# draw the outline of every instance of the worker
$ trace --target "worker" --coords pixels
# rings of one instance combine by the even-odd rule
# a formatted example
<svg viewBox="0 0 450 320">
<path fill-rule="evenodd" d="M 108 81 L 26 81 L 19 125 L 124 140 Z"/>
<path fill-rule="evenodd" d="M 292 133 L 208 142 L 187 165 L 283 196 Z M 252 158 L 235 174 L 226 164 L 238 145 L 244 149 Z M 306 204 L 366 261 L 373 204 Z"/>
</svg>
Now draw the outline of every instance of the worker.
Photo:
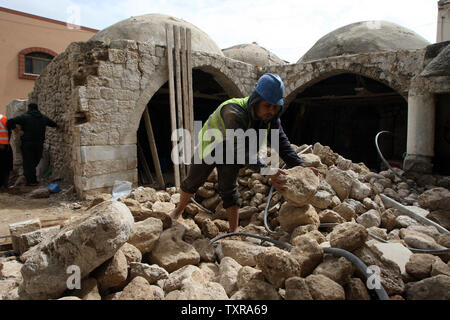
<svg viewBox="0 0 450 320">
<path fill-rule="evenodd" d="M 36 176 L 36 169 L 42 157 L 43 151 L 43 145 L 45 138 L 46 126 L 57 128 L 58 126 L 55 122 L 44 115 L 38 110 L 38 105 L 34 103 L 30 103 L 28 106 L 28 111 L 25 113 L 16 117 L 9 119 L 7 123 L 9 128 L 18 134 L 21 138 L 21 149 L 23 161 L 23 169 L 26 180 L 26 185 L 30 186 L 34 186 L 38 184 Z M 19 124 L 21 128 L 17 128 L 16 124 Z"/>
<path fill-rule="evenodd" d="M 221 104 L 209 117 L 199 134 L 199 140 L 192 161 L 188 168 L 188 175 L 182 182 L 180 186 L 180 200 L 177 206 L 170 215 L 173 220 L 178 219 L 197 190 L 207 179 L 213 169 L 217 167 L 219 194 L 223 202 L 223 207 L 226 211 L 229 227 L 229 232 L 237 232 L 239 228 L 239 210 L 241 203 L 237 182 L 239 170 L 245 166 L 255 171 L 262 168 L 267 168 L 264 162 L 255 154 L 248 152 L 250 148 L 243 146 L 241 142 L 231 142 L 232 150 L 227 142 L 226 129 L 241 129 L 245 131 L 265 129 L 267 133 L 263 142 L 258 141 L 255 150 L 259 150 L 266 142 L 271 141 L 272 129 L 279 129 L 279 148 L 278 153 L 288 168 L 302 165 L 303 161 L 296 153 L 284 132 L 279 118 L 284 102 L 284 83 L 277 74 L 266 73 L 260 77 L 255 86 L 253 93 L 248 97 L 230 99 Z M 246 150 L 245 164 L 230 164 L 224 160 L 218 163 L 207 164 L 205 157 L 218 150 L 225 150 L 223 156 L 232 151 L 236 156 L 237 150 Z M 286 171 L 278 168 L 271 168 L 267 175 L 271 178 L 272 185 L 280 192 L 286 190 L 285 179 Z M 225 139 L 214 141 L 214 149 L 206 134 L 209 129 L 219 129 Z M 194 161 L 196 154 L 201 159 L 200 163 Z M 216 147 L 222 143 L 221 149 Z"/>
<path fill-rule="evenodd" d="M 10 131 L 7 126 L 7 116 L 0 114 L 0 190 L 4 191 L 8 189 L 9 174 L 12 169 L 13 165 L 13 160 L 12 151 L 9 143 L 10 135 Z"/>
</svg>

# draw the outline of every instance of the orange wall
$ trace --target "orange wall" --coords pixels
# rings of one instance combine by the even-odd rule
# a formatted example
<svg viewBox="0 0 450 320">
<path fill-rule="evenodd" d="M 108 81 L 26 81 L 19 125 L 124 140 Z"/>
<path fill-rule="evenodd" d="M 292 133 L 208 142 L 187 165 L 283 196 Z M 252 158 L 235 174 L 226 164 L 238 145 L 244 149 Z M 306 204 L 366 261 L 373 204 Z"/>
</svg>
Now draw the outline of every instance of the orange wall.
<svg viewBox="0 0 450 320">
<path fill-rule="evenodd" d="M 35 16 L 31 17 L 26 14 L 10 12 L 11 10 L 0 7 L 0 83 L 0 113 L 5 113 L 7 104 L 13 99 L 28 99 L 28 93 L 33 90 L 34 80 L 20 79 L 18 74 L 18 55 L 21 50 L 31 47 L 40 47 L 50 49 L 58 53 L 63 52 L 71 42 L 78 41 L 86 41 L 92 37 L 96 30 L 85 28 L 71 30 L 63 23 L 55 21 L 46 21 L 47 19 Z"/>
</svg>

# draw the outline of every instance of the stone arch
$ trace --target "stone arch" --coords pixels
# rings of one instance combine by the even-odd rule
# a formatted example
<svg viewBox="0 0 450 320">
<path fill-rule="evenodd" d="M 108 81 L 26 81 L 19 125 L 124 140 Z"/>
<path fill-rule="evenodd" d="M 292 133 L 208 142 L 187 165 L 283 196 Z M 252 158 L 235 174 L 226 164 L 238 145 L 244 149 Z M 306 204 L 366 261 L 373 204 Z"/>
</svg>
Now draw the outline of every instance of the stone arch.
<svg viewBox="0 0 450 320">
<path fill-rule="evenodd" d="M 193 65 L 193 69 L 198 69 L 202 71 L 206 72 L 212 75 L 219 85 L 220 84 L 227 94 L 231 97 L 242 97 L 245 93 L 246 90 L 239 79 L 235 77 L 229 69 L 221 68 L 220 66 L 213 64 L 209 65 L 205 64 L 200 64 L 196 65 Z"/>
<path fill-rule="evenodd" d="M 348 67 L 342 68 L 318 68 L 312 63 L 306 65 L 313 65 L 313 70 L 320 70 L 320 71 L 304 73 L 298 73 L 288 81 L 292 84 L 287 87 L 285 101 L 285 105 L 288 106 L 296 96 L 307 88 L 323 80 L 340 74 L 349 73 L 360 75 L 375 80 L 388 86 L 400 95 L 406 100 L 408 95 L 408 87 L 402 83 L 406 82 L 396 74 L 395 74 L 377 67 L 364 67 L 359 64 L 349 64 Z"/>
</svg>

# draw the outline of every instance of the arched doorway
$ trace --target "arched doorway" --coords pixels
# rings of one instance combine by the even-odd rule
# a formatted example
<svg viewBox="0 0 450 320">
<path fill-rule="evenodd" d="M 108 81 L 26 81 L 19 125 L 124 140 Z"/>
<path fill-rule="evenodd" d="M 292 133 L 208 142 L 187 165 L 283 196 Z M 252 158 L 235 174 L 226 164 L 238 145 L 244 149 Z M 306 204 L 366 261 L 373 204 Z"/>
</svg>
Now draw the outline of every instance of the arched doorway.
<svg viewBox="0 0 450 320">
<path fill-rule="evenodd" d="M 168 82 L 166 82 L 151 98 L 146 107 L 149 113 L 160 165 L 166 187 L 175 185 L 173 166 L 171 158 L 172 145 L 171 138 L 170 103 Z M 200 69 L 192 69 L 192 75 L 193 93 L 194 121 L 200 121 L 204 123 L 212 112 L 224 101 L 230 98 L 230 94 L 226 88 L 217 81 L 213 74 L 204 71 Z M 157 181 L 152 154 L 145 124 L 144 118 L 142 116 L 137 133 L 138 155 L 138 179 L 140 185 L 146 185 L 159 188 Z M 146 164 L 150 172 L 150 178 L 144 167 Z"/>
<path fill-rule="evenodd" d="M 363 162 L 370 168 L 374 170 L 381 170 L 381 160 L 377 153 L 374 141 L 376 134 L 382 130 L 392 131 L 393 135 L 383 135 L 379 141 L 380 147 L 383 154 L 393 165 L 400 166 L 403 154 L 406 150 L 407 120 L 407 101 L 391 88 L 380 82 L 358 74 L 348 73 L 344 73 L 327 78 L 314 84 L 299 93 L 291 102 L 281 118 L 283 127 L 291 142 L 298 145 L 320 143 L 331 147 L 334 151 L 356 163 Z"/>
</svg>

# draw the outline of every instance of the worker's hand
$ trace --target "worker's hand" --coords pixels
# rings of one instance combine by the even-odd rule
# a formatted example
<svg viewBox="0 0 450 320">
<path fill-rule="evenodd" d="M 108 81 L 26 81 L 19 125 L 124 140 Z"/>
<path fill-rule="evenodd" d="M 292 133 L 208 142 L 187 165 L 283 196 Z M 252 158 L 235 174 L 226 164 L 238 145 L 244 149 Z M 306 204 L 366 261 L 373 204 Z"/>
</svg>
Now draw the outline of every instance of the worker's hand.
<svg viewBox="0 0 450 320">
<path fill-rule="evenodd" d="M 271 178 L 271 182 L 277 191 L 282 192 L 287 190 L 287 187 L 285 186 L 286 180 L 283 176 L 287 175 L 286 171 L 283 170 L 278 168 L 271 168 L 268 174 L 267 175 Z"/>
</svg>

